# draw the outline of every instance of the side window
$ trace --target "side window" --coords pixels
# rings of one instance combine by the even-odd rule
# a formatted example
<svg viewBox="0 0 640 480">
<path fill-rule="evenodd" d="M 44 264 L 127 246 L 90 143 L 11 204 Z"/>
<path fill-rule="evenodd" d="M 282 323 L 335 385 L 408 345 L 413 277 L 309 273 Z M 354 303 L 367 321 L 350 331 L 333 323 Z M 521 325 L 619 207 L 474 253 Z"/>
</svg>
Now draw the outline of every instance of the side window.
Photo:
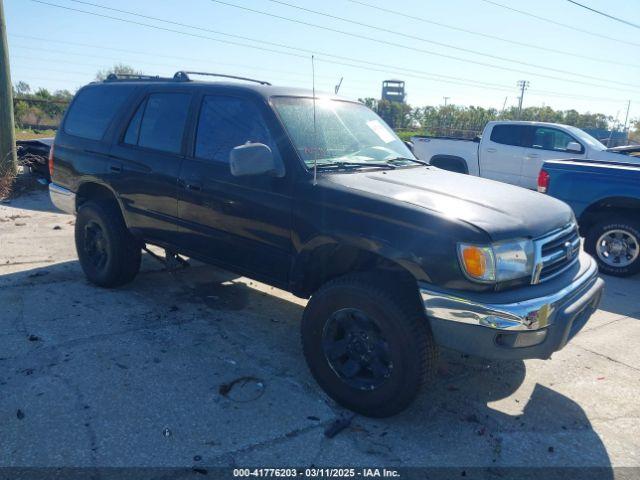
<svg viewBox="0 0 640 480">
<path fill-rule="evenodd" d="M 140 127 L 142 118 L 146 105 L 146 100 L 144 100 L 138 108 L 134 116 L 131 120 L 127 129 L 124 139 L 124 143 L 132 145 L 138 145 Z"/>
<path fill-rule="evenodd" d="M 101 85 L 85 88 L 79 92 L 68 113 L 64 125 L 64 131 L 71 135 L 93 140 L 100 140 L 104 135 L 109 125 L 122 105 L 132 92 L 134 87 L 110 85 Z"/>
<path fill-rule="evenodd" d="M 125 135 L 125 143 L 147 148 L 173 153 L 180 153 L 183 135 L 191 98 L 191 94 L 173 93 L 157 93 L 149 96 L 138 109 L 131 121 Z"/>
<path fill-rule="evenodd" d="M 490 140 L 496 143 L 514 146 L 525 146 L 526 140 L 527 127 L 522 125 L 495 125 L 492 130 Z"/>
<path fill-rule="evenodd" d="M 218 162 L 228 163 L 231 150 L 248 142 L 267 144 L 277 156 L 277 150 L 260 112 L 254 103 L 246 99 L 221 96 L 205 96 L 202 103 L 197 130 L 194 154 L 196 158 Z"/>
<path fill-rule="evenodd" d="M 537 148 L 541 149 L 559 151 L 565 152 L 567 149 L 567 145 L 571 142 L 575 142 L 574 138 L 564 132 L 553 128 L 543 127 L 536 127 L 533 138 L 533 148 Z"/>
</svg>

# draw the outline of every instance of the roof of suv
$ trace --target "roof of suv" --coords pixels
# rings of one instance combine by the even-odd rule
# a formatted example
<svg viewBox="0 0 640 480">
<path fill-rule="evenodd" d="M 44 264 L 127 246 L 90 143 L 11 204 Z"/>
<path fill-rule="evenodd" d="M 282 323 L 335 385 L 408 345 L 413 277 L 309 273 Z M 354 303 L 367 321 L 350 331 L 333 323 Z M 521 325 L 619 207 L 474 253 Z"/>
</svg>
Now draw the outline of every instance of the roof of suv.
<svg viewBox="0 0 640 480">
<path fill-rule="evenodd" d="M 271 97 L 280 96 L 313 97 L 313 90 L 293 87 L 277 86 L 256 80 L 237 77 L 240 80 L 245 80 L 244 82 L 223 80 L 215 81 L 209 81 L 186 79 L 151 77 L 129 78 L 126 77 L 122 78 L 112 78 L 104 81 L 91 83 L 91 85 L 120 85 L 124 84 L 129 85 L 151 85 L 182 86 L 195 88 L 204 87 L 214 87 L 224 90 L 247 91 L 254 92 L 267 99 Z M 346 101 L 352 101 L 352 100 L 329 93 L 316 90 L 316 97 L 328 98 Z"/>
</svg>

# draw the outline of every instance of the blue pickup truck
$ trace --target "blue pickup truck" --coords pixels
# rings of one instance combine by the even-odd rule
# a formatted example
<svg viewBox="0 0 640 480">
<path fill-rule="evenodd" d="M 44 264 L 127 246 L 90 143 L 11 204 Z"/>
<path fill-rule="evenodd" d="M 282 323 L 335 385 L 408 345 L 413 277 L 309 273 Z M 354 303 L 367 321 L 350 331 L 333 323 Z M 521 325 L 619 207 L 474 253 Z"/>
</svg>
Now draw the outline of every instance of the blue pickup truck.
<svg viewBox="0 0 640 480">
<path fill-rule="evenodd" d="M 538 191 L 546 193 L 563 201 L 571 206 L 578 221 L 581 233 L 585 240 L 585 250 L 595 257 L 603 273 L 619 276 L 628 276 L 640 272 L 640 166 L 636 164 L 575 160 L 555 160 L 545 162 L 538 177 Z"/>
</svg>

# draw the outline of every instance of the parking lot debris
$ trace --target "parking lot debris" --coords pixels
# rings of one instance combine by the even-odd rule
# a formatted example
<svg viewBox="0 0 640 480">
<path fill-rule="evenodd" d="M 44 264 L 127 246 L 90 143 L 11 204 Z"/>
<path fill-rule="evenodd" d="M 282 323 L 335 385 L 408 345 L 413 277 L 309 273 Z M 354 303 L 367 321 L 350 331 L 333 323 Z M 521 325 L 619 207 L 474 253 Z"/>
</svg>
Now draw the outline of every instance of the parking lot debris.
<svg viewBox="0 0 640 480">
<path fill-rule="evenodd" d="M 29 341 L 34 342 L 42 340 L 37 335 L 31 334 L 27 337 Z"/>
<path fill-rule="evenodd" d="M 163 430 L 163 436 L 168 437 L 169 437 L 173 434 L 172 433 L 170 429 L 165 427 Z"/>
<path fill-rule="evenodd" d="M 355 414 L 344 414 L 337 418 L 325 429 L 324 433 L 325 437 L 329 438 L 333 438 L 339 433 L 351 425 L 352 420 L 355 418 Z"/>
<path fill-rule="evenodd" d="M 253 376 L 244 376 L 235 379 L 227 383 L 221 384 L 218 390 L 219 394 L 234 401 L 243 403 L 256 400 L 264 394 L 265 386 L 263 380 Z"/>
<path fill-rule="evenodd" d="M 24 419 L 25 415 L 23 411 L 21 409 L 17 409 L 16 414 L 17 419 L 20 420 Z"/>
</svg>

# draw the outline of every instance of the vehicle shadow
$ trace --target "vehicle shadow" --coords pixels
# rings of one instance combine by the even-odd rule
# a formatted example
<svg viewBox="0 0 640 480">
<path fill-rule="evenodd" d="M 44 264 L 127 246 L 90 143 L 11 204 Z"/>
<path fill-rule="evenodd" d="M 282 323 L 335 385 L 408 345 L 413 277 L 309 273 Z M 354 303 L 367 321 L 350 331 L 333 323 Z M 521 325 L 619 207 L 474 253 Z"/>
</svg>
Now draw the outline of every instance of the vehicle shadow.
<svg viewBox="0 0 640 480">
<path fill-rule="evenodd" d="M 579 472 L 581 478 L 614 479 L 610 459 L 603 441 L 593 428 L 586 413 L 578 403 L 550 387 L 538 383 L 525 385 L 527 367 L 524 361 L 493 361 L 470 357 L 451 350 L 442 349 L 436 382 L 410 409 L 399 416 L 396 427 L 409 428 L 413 425 L 427 425 L 436 421 L 439 425 L 427 440 L 428 450 L 436 452 L 436 458 L 447 458 L 447 450 L 454 445 L 469 442 L 469 435 L 476 437 L 477 452 L 457 451 L 454 455 L 448 454 L 449 463 L 445 466 L 466 465 L 471 468 L 454 474 L 477 478 L 471 472 L 490 469 L 497 478 L 517 473 L 519 478 L 566 478 Z M 517 471 L 506 470 L 516 467 Z"/>
<path fill-rule="evenodd" d="M 640 275 L 636 275 L 629 277 L 617 277 L 600 274 L 605 282 L 605 294 L 599 308 L 607 312 L 640 320 L 640 305 L 637 300 L 640 298 Z"/>
<path fill-rule="evenodd" d="M 526 368 L 524 362 L 490 362 L 466 357 L 452 351 L 443 351 L 437 377 L 407 412 L 383 421 L 384 425 L 402 433 L 414 447 L 417 440 L 437 466 L 503 467 L 508 466 L 610 466 L 610 461 L 604 444 L 592 427 L 583 409 L 572 400 L 548 387 L 536 385 L 528 397 L 523 396 L 521 412 L 514 413 L 492 404 L 511 397 L 524 383 Z M 210 326 L 220 325 L 221 311 L 248 317 L 238 324 L 252 331 L 241 333 L 267 352 L 284 352 L 277 359 L 291 375 L 299 375 L 301 384 L 310 378 L 304 367 L 299 344 L 299 323 L 305 303 L 282 295 L 270 295 L 268 289 L 247 281 L 238 281 L 237 275 L 213 267 L 197 265 L 168 273 L 145 253 L 142 273 L 129 285 L 113 290 L 98 289 L 87 284 L 76 260 L 3 275 L 0 269 L 0 304 L 11 297 L 10 290 L 1 287 L 30 287 L 31 302 L 39 302 L 38 292 L 47 291 L 49 299 L 57 298 L 57 303 L 50 307 L 66 324 L 62 327 L 50 327 L 51 321 L 44 315 L 40 326 L 37 318 L 30 318 L 33 328 L 47 336 L 47 328 L 64 328 L 64 335 L 77 336 L 103 334 L 107 329 L 131 331 L 173 321 L 172 315 L 186 315 L 190 308 L 211 321 Z M 118 297 L 123 312 L 130 312 L 121 325 L 105 326 L 104 318 L 88 319 L 78 317 L 79 299 L 88 293 L 100 295 L 100 308 L 108 308 L 109 297 Z M 478 457 L 458 450 L 461 433 L 471 435 L 483 444 Z M 572 456 L 565 456 L 557 442 L 574 443 L 573 434 L 578 435 L 580 446 L 570 450 Z M 228 325 L 227 336 L 215 341 L 226 343 L 233 342 L 234 333 Z M 314 385 L 306 394 L 323 398 L 320 388 Z M 356 420 L 368 427 L 379 421 L 360 418 Z M 604 469 L 597 478 L 613 478 L 609 469 Z M 176 378 L 176 384 L 164 386 L 170 392 L 181 388 Z M 268 333 L 273 326 L 269 320 L 277 322 L 278 333 Z M 357 438 L 361 433 L 351 429 L 346 434 Z M 150 303 L 156 309 L 150 313 L 146 308 Z M 581 453 L 578 459 L 572 455 L 578 449 Z M 372 448 L 365 439 L 363 449 Z M 96 365 L 95 376 L 103 374 Z M 492 458 L 484 458 L 487 451 L 492 452 Z M 201 355 L 194 345 L 194 356 Z M 57 290 L 66 294 L 56 296 Z"/>
<path fill-rule="evenodd" d="M 64 213 L 56 208 L 53 204 L 47 192 L 47 186 L 41 185 L 34 180 L 29 190 L 28 191 L 24 191 L 15 197 L 9 199 L 6 205 L 13 208 L 34 211 L 56 213 Z"/>
</svg>

